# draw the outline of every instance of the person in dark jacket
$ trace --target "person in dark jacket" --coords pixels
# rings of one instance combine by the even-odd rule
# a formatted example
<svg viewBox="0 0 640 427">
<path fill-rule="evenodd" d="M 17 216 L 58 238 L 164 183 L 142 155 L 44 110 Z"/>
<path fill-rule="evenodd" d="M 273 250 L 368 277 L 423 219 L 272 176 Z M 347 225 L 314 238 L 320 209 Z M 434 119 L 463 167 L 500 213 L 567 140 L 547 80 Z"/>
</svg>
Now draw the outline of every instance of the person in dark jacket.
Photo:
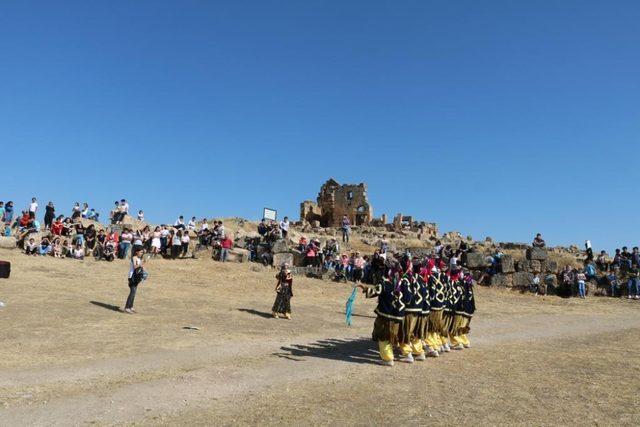
<svg viewBox="0 0 640 427">
<path fill-rule="evenodd" d="M 286 264 L 282 264 L 280 271 L 276 277 L 277 283 L 275 290 L 277 294 L 275 301 L 272 308 L 272 317 L 277 318 L 282 315 L 287 319 L 291 319 L 291 309 L 290 300 L 293 295 L 292 286 L 293 281 L 291 271 L 288 269 Z"/>
<path fill-rule="evenodd" d="M 399 278 L 395 275 L 391 275 L 391 278 L 384 278 L 381 283 L 375 286 L 369 286 L 358 284 L 357 287 L 361 288 L 367 298 L 378 297 L 378 304 L 374 311 L 377 316 L 375 320 L 372 336 L 373 340 L 378 342 L 379 352 L 383 364 L 387 366 L 394 366 L 394 348 L 399 345 L 400 330 L 404 319 L 405 311 L 405 305 L 403 301 L 403 294 L 400 288 Z"/>
</svg>

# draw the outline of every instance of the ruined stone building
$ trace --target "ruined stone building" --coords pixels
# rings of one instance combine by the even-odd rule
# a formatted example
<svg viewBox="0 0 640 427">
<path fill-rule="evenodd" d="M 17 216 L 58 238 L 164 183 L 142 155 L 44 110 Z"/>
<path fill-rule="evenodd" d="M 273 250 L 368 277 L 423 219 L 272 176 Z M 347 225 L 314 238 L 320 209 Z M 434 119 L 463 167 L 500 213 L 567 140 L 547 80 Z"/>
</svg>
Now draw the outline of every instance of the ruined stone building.
<svg viewBox="0 0 640 427">
<path fill-rule="evenodd" d="M 347 215 L 352 225 L 364 225 L 369 224 L 373 219 L 373 210 L 367 198 L 367 188 L 366 184 L 362 183 L 356 185 L 350 184 L 342 185 L 330 178 L 321 188 L 317 198 L 317 202 L 309 201 L 302 202 L 300 208 L 300 217 L 301 221 L 319 221 L 322 227 L 337 227 L 341 226 L 343 215 Z"/>
</svg>

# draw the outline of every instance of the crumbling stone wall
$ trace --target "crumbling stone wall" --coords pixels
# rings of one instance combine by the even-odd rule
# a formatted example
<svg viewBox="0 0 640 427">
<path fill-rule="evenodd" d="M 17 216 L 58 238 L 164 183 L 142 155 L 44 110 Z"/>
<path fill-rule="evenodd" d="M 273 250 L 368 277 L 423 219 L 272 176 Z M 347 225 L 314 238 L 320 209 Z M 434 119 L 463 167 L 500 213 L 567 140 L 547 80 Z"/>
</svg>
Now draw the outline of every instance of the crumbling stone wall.
<svg viewBox="0 0 640 427">
<path fill-rule="evenodd" d="M 321 188 L 316 203 L 310 201 L 306 201 L 301 204 L 301 221 L 310 221 L 319 220 L 322 227 L 339 227 L 342 221 L 343 215 L 347 215 L 352 225 L 369 225 L 373 219 L 373 210 L 368 200 L 366 184 L 362 183 L 356 185 L 352 184 L 348 184 L 342 185 L 330 178 Z"/>
</svg>

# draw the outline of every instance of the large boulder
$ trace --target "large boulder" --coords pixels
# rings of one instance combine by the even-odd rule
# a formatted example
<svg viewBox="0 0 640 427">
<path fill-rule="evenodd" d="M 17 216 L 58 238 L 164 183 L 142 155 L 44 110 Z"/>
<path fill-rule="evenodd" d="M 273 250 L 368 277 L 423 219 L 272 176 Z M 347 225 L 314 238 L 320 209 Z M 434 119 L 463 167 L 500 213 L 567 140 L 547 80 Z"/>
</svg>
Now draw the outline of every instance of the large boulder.
<svg viewBox="0 0 640 427">
<path fill-rule="evenodd" d="M 229 250 L 227 258 L 228 263 L 229 262 L 234 262 L 243 263 L 248 262 L 249 255 L 249 251 L 244 249 L 238 248 L 234 248 L 230 250 Z"/>
<path fill-rule="evenodd" d="M 4 236 L 0 237 L 0 248 L 5 249 L 17 249 L 17 242 L 15 238 L 16 237 L 11 236 L 7 237 Z"/>
<path fill-rule="evenodd" d="M 532 273 L 524 272 L 517 272 L 513 274 L 513 286 L 516 287 L 529 287 L 533 282 L 534 276 Z"/>
<path fill-rule="evenodd" d="M 501 257 L 500 262 L 501 272 L 504 273 L 512 273 L 516 271 L 515 269 L 515 265 L 513 257 L 510 255 L 506 255 L 506 254 Z"/>
<path fill-rule="evenodd" d="M 303 266 L 304 264 L 305 259 L 305 255 L 300 251 L 296 249 L 293 249 L 289 251 L 293 256 L 292 265 L 295 266 Z"/>
<path fill-rule="evenodd" d="M 528 260 L 534 260 L 543 261 L 547 259 L 547 248 L 532 247 L 528 248 L 526 252 L 526 256 Z"/>
<path fill-rule="evenodd" d="M 280 239 L 275 242 L 274 242 L 272 247 L 271 250 L 273 254 L 282 253 L 288 252 L 288 244 L 286 240 L 287 239 Z"/>
<path fill-rule="evenodd" d="M 462 261 L 463 261 L 463 265 L 470 269 L 478 269 L 488 267 L 489 265 L 484 254 L 477 252 L 468 252 L 463 254 Z"/>
<path fill-rule="evenodd" d="M 513 285 L 513 275 L 511 274 L 496 274 L 491 277 L 491 286 L 506 287 L 512 287 Z"/>
<path fill-rule="evenodd" d="M 547 260 L 544 264 L 543 268 L 546 273 L 554 274 L 558 272 L 558 265 L 557 261 Z"/>
<path fill-rule="evenodd" d="M 281 265 L 286 263 L 291 268 L 294 264 L 294 256 L 292 253 L 286 252 L 280 252 L 278 253 L 274 253 L 273 256 L 273 265 L 277 267 L 280 267 Z"/>
</svg>

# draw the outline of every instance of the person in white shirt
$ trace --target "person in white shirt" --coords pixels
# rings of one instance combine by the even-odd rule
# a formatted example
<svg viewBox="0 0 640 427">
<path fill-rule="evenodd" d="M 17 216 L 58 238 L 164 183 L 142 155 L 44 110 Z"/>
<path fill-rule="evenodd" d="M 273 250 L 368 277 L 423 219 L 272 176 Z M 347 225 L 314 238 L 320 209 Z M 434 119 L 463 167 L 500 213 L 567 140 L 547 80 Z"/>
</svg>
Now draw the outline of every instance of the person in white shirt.
<svg viewBox="0 0 640 427">
<path fill-rule="evenodd" d="M 187 226 L 188 230 L 190 230 L 194 231 L 196 228 L 196 217 L 192 217 L 190 221 L 188 222 Z"/>
<path fill-rule="evenodd" d="M 186 257 L 188 251 L 190 239 L 189 232 L 185 231 L 182 236 L 181 238 L 182 248 L 182 258 Z"/>
<path fill-rule="evenodd" d="M 129 205 L 125 199 L 122 199 L 120 203 L 121 210 L 127 215 L 129 214 Z"/>
<path fill-rule="evenodd" d="M 142 257 L 143 251 L 139 248 L 135 250 L 131 260 L 131 265 L 128 277 L 128 283 L 130 290 L 125 306 L 124 311 L 129 314 L 135 313 L 134 304 L 137 288 L 148 276 L 143 266 L 144 262 Z M 137 268 L 142 274 L 140 275 L 135 275 Z"/>
<path fill-rule="evenodd" d="M 184 219 L 182 215 L 175 221 L 174 226 L 174 228 L 184 230 L 185 228 Z"/>
<path fill-rule="evenodd" d="M 283 238 L 287 238 L 288 233 L 290 224 L 288 219 L 289 218 L 285 216 L 283 220 L 279 224 L 282 235 Z"/>
<path fill-rule="evenodd" d="M 38 206 L 37 200 L 34 196 L 29 206 L 29 212 L 34 214 L 37 212 Z"/>
<path fill-rule="evenodd" d="M 144 212 L 141 210 L 140 209 L 137 215 L 137 219 L 140 221 L 144 221 Z"/>
<path fill-rule="evenodd" d="M 202 223 L 200 227 L 200 231 L 201 233 L 209 229 L 209 225 L 206 218 L 203 218 Z"/>
</svg>

